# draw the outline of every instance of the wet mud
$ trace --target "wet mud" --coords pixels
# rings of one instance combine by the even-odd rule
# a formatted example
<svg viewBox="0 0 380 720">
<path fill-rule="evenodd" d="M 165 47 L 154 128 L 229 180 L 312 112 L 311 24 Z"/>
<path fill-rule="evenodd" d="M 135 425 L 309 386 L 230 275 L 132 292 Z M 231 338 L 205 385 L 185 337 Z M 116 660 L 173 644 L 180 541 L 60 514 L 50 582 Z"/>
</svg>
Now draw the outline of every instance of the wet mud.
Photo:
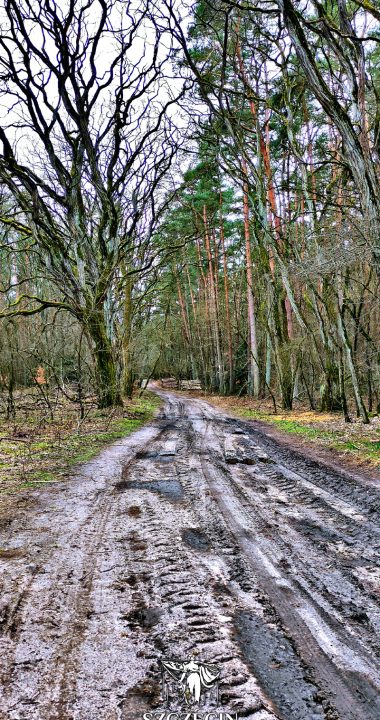
<svg viewBox="0 0 380 720">
<path fill-rule="evenodd" d="M 279 718 L 298 720 L 320 720 L 326 717 L 322 704 L 323 699 L 318 688 L 307 675 L 307 670 L 302 664 L 289 639 L 272 623 L 263 624 L 262 620 L 244 610 L 236 615 L 236 622 L 237 634 L 242 651 L 249 664 L 259 679 L 261 685 L 272 699 Z"/>
<path fill-rule="evenodd" d="M 145 712 L 182 708 L 177 695 L 164 700 L 162 693 L 161 659 L 187 660 L 193 652 L 199 660 L 220 666 L 219 709 L 253 720 L 380 720 L 380 569 L 380 482 L 331 468 L 279 443 L 253 424 L 230 418 L 201 401 L 163 392 L 164 408 L 156 421 L 103 452 L 68 481 L 19 497 L 15 513 L 0 528 L 0 559 L 1 581 L 0 620 L 1 643 L 0 718 L 6 720 L 140 720 Z"/>
</svg>

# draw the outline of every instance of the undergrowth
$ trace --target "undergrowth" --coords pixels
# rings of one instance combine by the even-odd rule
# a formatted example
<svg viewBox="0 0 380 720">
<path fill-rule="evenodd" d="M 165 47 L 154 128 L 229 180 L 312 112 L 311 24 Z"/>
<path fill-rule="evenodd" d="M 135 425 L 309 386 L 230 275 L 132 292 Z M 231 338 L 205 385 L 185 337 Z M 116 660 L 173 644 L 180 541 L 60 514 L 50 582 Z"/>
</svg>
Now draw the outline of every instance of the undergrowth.
<svg viewBox="0 0 380 720">
<path fill-rule="evenodd" d="M 246 419 L 262 421 L 273 425 L 282 432 L 297 436 L 307 442 L 339 452 L 347 458 L 357 463 L 363 463 L 373 467 L 380 467 L 380 418 L 372 417 L 370 425 L 365 425 L 360 421 L 345 423 L 341 415 L 337 413 L 328 413 L 299 409 L 292 411 L 275 414 L 268 409 L 256 406 L 251 399 L 231 397 L 226 398 L 211 396 L 205 398 L 222 408 Z"/>
<path fill-rule="evenodd" d="M 91 459 L 105 446 L 128 435 L 152 419 L 162 400 L 147 390 L 142 397 L 125 402 L 124 407 L 109 411 L 90 409 L 83 420 L 78 420 L 78 415 L 71 405 L 64 403 L 58 408 L 53 420 L 32 412 L 29 416 L 11 421 L 0 420 L 0 493 L 4 495 L 24 489 L 60 481 L 71 474 L 73 466 Z"/>
</svg>

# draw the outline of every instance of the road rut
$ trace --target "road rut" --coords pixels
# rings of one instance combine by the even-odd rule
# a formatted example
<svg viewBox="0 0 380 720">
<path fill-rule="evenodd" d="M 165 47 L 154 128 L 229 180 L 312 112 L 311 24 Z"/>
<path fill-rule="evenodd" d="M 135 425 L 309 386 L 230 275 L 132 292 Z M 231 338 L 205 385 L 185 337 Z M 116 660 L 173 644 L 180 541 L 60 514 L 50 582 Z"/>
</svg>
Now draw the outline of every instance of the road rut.
<svg viewBox="0 0 380 720">
<path fill-rule="evenodd" d="M 203 401 L 161 392 L 165 405 L 154 422 L 106 450 L 69 481 L 17 498 L 20 504 L 13 517 L 3 523 L 0 537 L 2 586 L 0 611 L 1 649 L 0 717 L 9 720 L 138 720 L 144 712 L 161 710 L 160 658 L 186 658 L 194 649 L 199 658 L 221 667 L 220 708 L 250 720 L 374 720 L 380 719 L 380 568 L 380 489 L 376 482 L 328 468 L 280 444 L 252 424 L 226 416 Z"/>
</svg>

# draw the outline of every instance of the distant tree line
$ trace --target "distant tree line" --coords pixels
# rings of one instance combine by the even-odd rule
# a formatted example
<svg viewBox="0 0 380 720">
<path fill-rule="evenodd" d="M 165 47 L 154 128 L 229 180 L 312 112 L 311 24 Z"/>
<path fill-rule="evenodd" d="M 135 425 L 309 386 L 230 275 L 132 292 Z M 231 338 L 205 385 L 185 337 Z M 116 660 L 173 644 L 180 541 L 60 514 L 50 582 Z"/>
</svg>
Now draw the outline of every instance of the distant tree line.
<svg viewBox="0 0 380 720">
<path fill-rule="evenodd" d="M 57 377 L 69 376 L 83 357 L 87 387 L 94 386 L 100 407 L 116 405 L 132 392 L 134 379 L 170 373 L 184 378 L 199 377 L 206 388 L 221 393 L 247 393 L 256 398 L 268 397 L 290 410 L 297 399 L 316 409 L 340 411 L 348 422 L 354 412 L 365 422 L 380 409 L 380 316 L 379 69 L 380 13 L 369 0 L 300 3 L 289 0 L 269 0 L 265 3 L 203 0 L 192 5 L 170 0 L 135 4 L 94 0 L 85 5 L 71 1 L 63 11 L 50 2 L 8 2 L 1 34 L 1 91 L 10 111 L 1 124 L 2 241 L 0 251 L 4 335 L 12 333 L 29 352 L 35 332 L 58 341 L 43 350 Z M 67 347 L 59 351 L 62 323 L 69 329 Z M 7 366 L 11 345 L 0 362 Z M 67 369 L 58 372 L 60 354 Z"/>
</svg>

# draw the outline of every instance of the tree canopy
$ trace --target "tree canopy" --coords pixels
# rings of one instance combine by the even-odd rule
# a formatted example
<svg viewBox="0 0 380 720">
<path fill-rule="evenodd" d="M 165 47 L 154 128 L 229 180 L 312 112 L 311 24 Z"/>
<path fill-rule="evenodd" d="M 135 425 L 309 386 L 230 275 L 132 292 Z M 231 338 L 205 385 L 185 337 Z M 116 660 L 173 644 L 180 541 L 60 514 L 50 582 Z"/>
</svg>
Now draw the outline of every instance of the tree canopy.
<svg viewBox="0 0 380 720">
<path fill-rule="evenodd" d="M 40 314 L 50 321 L 49 332 L 54 338 L 56 315 L 66 318 L 71 369 L 78 366 L 78 352 L 85 356 L 100 406 L 112 406 L 131 394 L 135 379 L 166 374 L 182 378 L 199 378 L 205 388 L 221 393 L 247 393 L 257 398 L 268 396 L 288 410 L 298 400 L 317 408 L 341 411 L 347 421 L 356 413 L 366 422 L 379 404 L 379 302 L 380 244 L 379 141 L 380 116 L 379 73 L 380 14 L 374 3 L 354 0 L 235 2 L 227 0 L 136 2 L 113 0 L 68 1 L 60 8 L 46 1 L 6 2 L 1 24 L 0 90 L 3 108 L 0 127 L 2 326 L 25 336 L 24 327 L 35 326 L 41 334 Z M 55 367 L 57 361 L 46 348 L 38 361 Z M 9 354 L 2 359 L 6 369 L 11 362 Z"/>
</svg>

